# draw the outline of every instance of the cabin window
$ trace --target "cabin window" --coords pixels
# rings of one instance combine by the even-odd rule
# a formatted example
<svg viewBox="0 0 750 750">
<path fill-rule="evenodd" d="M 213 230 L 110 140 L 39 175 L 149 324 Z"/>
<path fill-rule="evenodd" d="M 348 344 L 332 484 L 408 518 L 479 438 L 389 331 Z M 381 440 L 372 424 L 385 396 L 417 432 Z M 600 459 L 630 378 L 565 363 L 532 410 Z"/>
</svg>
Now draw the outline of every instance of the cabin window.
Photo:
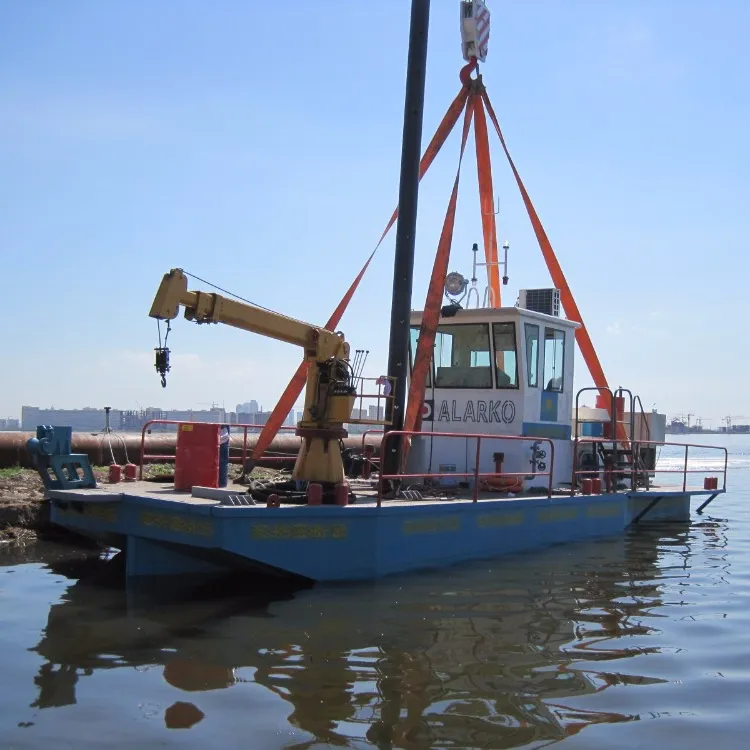
<svg viewBox="0 0 750 750">
<path fill-rule="evenodd" d="M 526 363 L 527 371 L 527 381 L 529 387 L 538 387 L 539 340 L 540 333 L 538 325 L 526 323 L 525 328 Z"/>
<path fill-rule="evenodd" d="M 435 379 L 435 387 L 476 388 L 492 388 L 492 379 L 489 328 L 488 324 L 457 324 L 438 326 L 434 347 Z"/>
<path fill-rule="evenodd" d="M 417 350 L 420 327 L 416 326 L 412 326 L 410 330 L 410 373 L 413 368 Z M 430 365 L 425 382 L 425 386 L 430 389 L 432 380 L 432 369 L 434 364 L 434 360 Z"/>
<path fill-rule="evenodd" d="M 515 325 L 512 321 L 507 323 L 493 323 L 494 346 L 495 350 L 496 378 L 497 388 L 518 388 L 518 367 L 516 351 L 516 342 Z"/>
<path fill-rule="evenodd" d="M 545 390 L 561 392 L 563 389 L 563 375 L 564 355 L 565 333 L 561 330 L 549 328 L 545 328 L 544 369 L 544 376 Z"/>
</svg>

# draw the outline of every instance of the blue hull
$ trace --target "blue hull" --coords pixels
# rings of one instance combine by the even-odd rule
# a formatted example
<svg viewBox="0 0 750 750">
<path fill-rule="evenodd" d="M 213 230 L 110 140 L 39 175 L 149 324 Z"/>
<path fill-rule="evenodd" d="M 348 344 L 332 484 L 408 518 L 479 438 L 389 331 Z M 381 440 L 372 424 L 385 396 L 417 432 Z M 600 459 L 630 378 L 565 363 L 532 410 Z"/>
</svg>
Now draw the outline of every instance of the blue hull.
<svg viewBox="0 0 750 750">
<path fill-rule="evenodd" d="M 469 560 L 487 558 L 572 541 L 620 534 L 637 520 L 686 521 L 690 516 L 690 495 L 715 493 L 646 493 L 544 498 L 517 498 L 463 502 L 385 503 L 380 509 L 373 505 L 331 506 L 238 507 L 213 504 L 192 504 L 134 494 L 99 491 L 51 490 L 52 522 L 126 551 L 126 570 L 129 577 L 219 573 L 248 566 L 299 576 L 316 581 L 346 581 L 369 580 L 396 573 L 447 566 Z"/>
</svg>

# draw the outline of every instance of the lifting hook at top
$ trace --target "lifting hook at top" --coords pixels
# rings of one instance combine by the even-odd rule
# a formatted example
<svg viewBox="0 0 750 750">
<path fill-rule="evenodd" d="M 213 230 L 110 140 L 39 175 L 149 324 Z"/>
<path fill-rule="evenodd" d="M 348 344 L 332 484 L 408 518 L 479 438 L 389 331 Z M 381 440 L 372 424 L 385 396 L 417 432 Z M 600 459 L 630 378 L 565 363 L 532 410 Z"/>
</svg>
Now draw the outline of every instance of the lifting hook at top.
<svg viewBox="0 0 750 750">
<path fill-rule="evenodd" d="M 481 77 L 478 71 L 478 60 L 473 56 L 470 61 L 466 65 L 462 67 L 459 76 L 462 84 L 469 87 L 477 82 L 481 82 Z M 473 70 L 477 70 L 477 78 L 472 79 L 470 75 Z"/>
</svg>

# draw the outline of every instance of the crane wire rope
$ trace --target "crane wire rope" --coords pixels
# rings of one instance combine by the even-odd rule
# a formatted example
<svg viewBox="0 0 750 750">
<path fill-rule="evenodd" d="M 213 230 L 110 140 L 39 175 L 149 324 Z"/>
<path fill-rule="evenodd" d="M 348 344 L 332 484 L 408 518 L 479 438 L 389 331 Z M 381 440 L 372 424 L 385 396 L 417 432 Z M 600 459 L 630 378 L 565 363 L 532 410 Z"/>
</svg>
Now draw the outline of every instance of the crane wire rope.
<svg viewBox="0 0 750 750">
<path fill-rule="evenodd" d="M 181 269 L 184 274 L 223 293 L 233 297 L 260 309 L 273 313 L 274 311 L 264 306 L 249 300 L 241 296 L 223 288 L 183 269 Z"/>
</svg>

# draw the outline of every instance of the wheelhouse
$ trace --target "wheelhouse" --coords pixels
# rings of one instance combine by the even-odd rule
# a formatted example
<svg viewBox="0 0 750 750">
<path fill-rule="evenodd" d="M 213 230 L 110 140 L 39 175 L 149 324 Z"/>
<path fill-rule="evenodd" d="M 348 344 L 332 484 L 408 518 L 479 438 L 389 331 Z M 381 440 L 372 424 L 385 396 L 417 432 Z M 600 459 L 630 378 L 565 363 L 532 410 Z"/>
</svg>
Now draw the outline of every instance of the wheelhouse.
<svg viewBox="0 0 750 750">
<path fill-rule="evenodd" d="M 426 382 L 421 429 L 425 433 L 446 432 L 458 435 L 476 433 L 545 438 L 555 440 L 555 481 L 569 481 L 571 465 L 571 414 L 573 403 L 575 331 L 579 324 L 553 316 L 518 307 L 493 309 L 460 309 L 449 317 L 441 317 L 436 333 L 431 366 Z M 426 436 L 410 461 L 410 471 L 430 473 L 455 471 L 461 473 L 473 470 L 476 459 L 466 440 Z M 504 469 L 509 472 L 525 472 L 529 467 L 529 443 L 499 440 L 485 441 L 481 446 L 480 471 L 491 471 L 497 462 L 496 453 L 503 453 Z M 411 362 L 415 356 L 422 318 L 420 311 L 411 315 Z"/>
</svg>

